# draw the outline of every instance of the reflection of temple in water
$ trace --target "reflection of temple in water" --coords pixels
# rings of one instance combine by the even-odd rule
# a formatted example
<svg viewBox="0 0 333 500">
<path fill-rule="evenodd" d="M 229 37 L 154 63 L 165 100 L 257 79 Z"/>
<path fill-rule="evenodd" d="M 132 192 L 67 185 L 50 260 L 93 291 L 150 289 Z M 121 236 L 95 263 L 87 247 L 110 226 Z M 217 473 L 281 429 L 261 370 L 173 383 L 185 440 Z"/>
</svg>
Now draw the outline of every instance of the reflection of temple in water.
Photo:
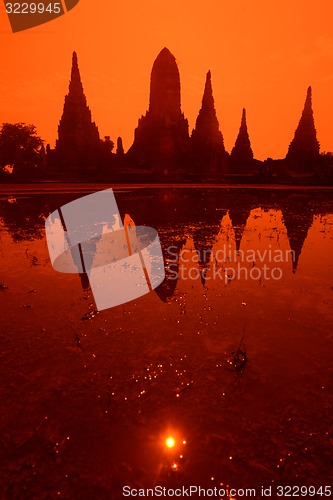
<svg viewBox="0 0 333 500">
<path fill-rule="evenodd" d="M 283 219 L 287 232 L 290 248 L 294 251 L 293 272 L 296 272 L 303 246 L 308 234 L 309 229 L 312 226 L 314 214 L 312 209 L 308 207 L 308 205 L 303 203 L 302 197 L 290 206 L 287 202 L 282 209 Z"/>
<path fill-rule="evenodd" d="M 241 242 L 248 217 L 250 216 L 250 209 L 247 210 L 242 207 L 237 207 L 235 206 L 229 209 L 229 215 L 234 232 L 235 236 L 236 250 L 239 251 Z"/>
<path fill-rule="evenodd" d="M 122 218 L 125 212 L 132 215 L 137 225 L 145 224 L 156 228 L 159 232 L 166 265 L 166 280 L 156 291 L 164 301 L 173 296 L 177 287 L 179 264 L 179 256 L 187 241 L 192 241 L 194 255 L 197 259 L 196 265 L 200 273 L 202 285 L 206 284 L 206 275 L 210 272 L 214 258 L 214 251 L 222 245 L 229 247 L 237 253 L 253 247 L 255 236 L 263 251 L 273 245 L 280 249 L 283 236 L 286 246 L 294 252 L 293 273 L 297 269 L 304 244 L 315 215 L 323 215 L 333 212 L 333 208 L 325 193 L 318 193 L 315 202 L 312 194 L 305 192 L 289 191 L 287 199 L 285 191 L 273 190 L 192 190 L 188 189 L 160 190 L 141 190 L 134 196 L 132 190 L 116 193 L 118 204 Z M 44 221 L 50 212 L 76 198 L 77 194 L 46 195 L 37 195 L 0 200 L 0 217 L 3 222 L 3 230 L 7 231 L 14 241 L 41 239 L 44 234 Z M 85 289 L 88 285 L 86 278 L 82 276 L 82 284 Z"/>
</svg>

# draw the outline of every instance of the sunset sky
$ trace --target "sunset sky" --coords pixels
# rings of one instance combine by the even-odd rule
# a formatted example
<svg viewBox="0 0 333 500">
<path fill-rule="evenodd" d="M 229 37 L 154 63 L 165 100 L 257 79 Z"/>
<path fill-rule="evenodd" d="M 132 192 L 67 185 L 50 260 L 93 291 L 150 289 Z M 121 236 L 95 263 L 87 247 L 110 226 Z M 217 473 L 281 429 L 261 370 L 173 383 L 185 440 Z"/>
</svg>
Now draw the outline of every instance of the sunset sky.
<svg viewBox="0 0 333 500">
<path fill-rule="evenodd" d="M 234 2 L 222 0 L 170 0 L 166 1 L 158 0 L 80 0 L 78 6 L 64 16 L 42 26 L 12 35 L 4 6 L 0 3 L 0 122 L 26 122 L 35 124 L 41 137 L 54 146 L 65 93 L 68 89 L 72 51 L 77 50 L 83 84 L 93 118 L 98 125 L 101 136 L 108 135 L 115 141 L 118 136 L 122 136 L 126 150 L 131 146 L 138 119 L 146 111 L 149 100 L 149 83 L 152 64 L 160 50 L 166 45 L 175 56 L 180 70 L 182 89 L 182 109 L 189 122 L 191 132 L 200 107 L 206 72 L 211 69 L 216 110 L 227 150 L 231 151 L 237 135 L 243 106 L 247 108 L 249 133 L 255 156 L 259 159 L 284 157 L 300 117 L 308 86 L 312 85 L 316 126 L 322 151 L 333 151 L 333 0 L 319 0 L 315 1 L 283 0 L 274 3 L 267 0 L 238 0 Z"/>
</svg>

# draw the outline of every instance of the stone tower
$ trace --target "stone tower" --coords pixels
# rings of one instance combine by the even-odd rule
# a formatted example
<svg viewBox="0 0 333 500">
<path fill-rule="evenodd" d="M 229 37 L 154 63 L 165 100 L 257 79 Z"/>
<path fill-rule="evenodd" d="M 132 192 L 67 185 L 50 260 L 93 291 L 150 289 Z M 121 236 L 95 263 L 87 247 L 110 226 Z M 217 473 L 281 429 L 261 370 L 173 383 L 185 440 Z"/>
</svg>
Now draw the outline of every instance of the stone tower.
<svg viewBox="0 0 333 500">
<path fill-rule="evenodd" d="M 150 97 L 149 108 L 145 115 L 140 118 L 135 133 L 134 143 L 128 152 L 127 157 L 138 166 L 150 171 L 153 176 L 162 177 L 181 171 L 189 151 L 189 144 L 188 123 L 181 110 L 180 76 L 175 58 L 168 49 L 164 48 L 159 54 L 155 61 L 152 69 L 150 85 Z"/>
<path fill-rule="evenodd" d="M 193 163 L 196 173 L 203 175 L 206 174 L 215 174 L 221 172 L 221 167 L 227 155 L 225 150 L 223 138 L 222 134 L 219 129 L 219 123 L 216 114 L 213 95 L 211 79 L 211 71 L 207 72 L 205 87 L 202 101 L 202 105 L 197 118 L 195 127 L 191 135 L 193 158 Z"/>
<path fill-rule="evenodd" d="M 124 154 L 123 142 L 121 137 L 118 137 L 117 140 L 117 145 L 116 154 L 119 156 L 123 156 Z"/>
<path fill-rule="evenodd" d="M 293 139 L 290 145 L 286 158 L 288 166 L 294 171 L 301 173 L 312 172 L 316 163 L 319 158 L 320 150 L 320 146 L 317 137 L 313 115 L 312 102 L 312 90 L 310 85 L 307 91 L 307 95 L 302 115 L 297 128 Z"/>
<path fill-rule="evenodd" d="M 178 67 L 175 58 L 167 48 L 164 48 L 159 54 L 153 65 L 151 76 L 149 112 L 152 118 L 161 119 L 167 124 L 174 124 L 178 122 L 182 115 L 181 110 L 181 102 L 180 77 Z"/>
<path fill-rule="evenodd" d="M 246 110 L 243 108 L 241 124 L 238 136 L 236 140 L 235 145 L 231 153 L 231 163 L 235 170 L 245 170 L 252 165 L 254 157 L 248 132 L 246 118 Z"/>
<path fill-rule="evenodd" d="M 77 54 L 73 52 L 71 76 L 69 87 L 69 91 L 65 98 L 63 113 L 58 128 L 58 139 L 56 142 L 56 158 L 62 173 L 70 175 L 85 176 L 96 171 L 100 152 L 100 139 L 97 125 L 92 121 L 91 112 L 87 104 L 82 84 L 78 65 Z"/>
</svg>

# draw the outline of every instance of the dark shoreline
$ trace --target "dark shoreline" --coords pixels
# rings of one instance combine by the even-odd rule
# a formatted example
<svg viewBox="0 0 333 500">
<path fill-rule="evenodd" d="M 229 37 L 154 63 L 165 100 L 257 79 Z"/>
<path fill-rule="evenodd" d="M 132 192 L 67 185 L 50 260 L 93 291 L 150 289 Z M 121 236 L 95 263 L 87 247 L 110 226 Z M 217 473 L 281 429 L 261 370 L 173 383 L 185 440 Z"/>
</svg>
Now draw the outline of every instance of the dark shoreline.
<svg viewBox="0 0 333 500">
<path fill-rule="evenodd" d="M 110 183 L 42 183 L 20 184 L 0 184 L 0 195 L 30 194 L 76 192 L 78 193 L 95 191 L 111 188 L 116 190 L 127 189 L 166 189 L 170 188 L 175 189 L 212 189 L 255 190 L 273 190 L 304 191 L 326 191 L 333 190 L 333 186 L 309 185 L 292 185 L 270 184 L 220 184 L 206 183 L 188 184 L 172 183 L 168 184 L 162 183 L 130 184 Z"/>
</svg>

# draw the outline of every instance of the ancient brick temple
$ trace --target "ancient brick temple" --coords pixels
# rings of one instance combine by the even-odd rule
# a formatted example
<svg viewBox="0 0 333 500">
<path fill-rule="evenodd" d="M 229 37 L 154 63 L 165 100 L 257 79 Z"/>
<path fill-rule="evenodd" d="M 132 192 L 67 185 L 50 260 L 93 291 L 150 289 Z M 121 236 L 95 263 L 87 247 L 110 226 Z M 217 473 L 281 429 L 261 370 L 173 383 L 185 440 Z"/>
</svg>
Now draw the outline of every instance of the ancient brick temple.
<svg viewBox="0 0 333 500">
<path fill-rule="evenodd" d="M 144 172 L 151 171 L 152 177 L 159 178 L 167 177 L 171 173 L 182 172 L 188 160 L 190 146 L 188 128 L 188 122 L 181 110 L 180 76 L 175 58 L 168 49 L 164 48 L 159 54 L 153 65 L 150 84 L 150 97 L 149 108 L 145 115 L 140 118 L 135 133 L 134 143 L 128 152 L 127 157 Z"/>
<path fill-rule="evenodd" d="M 100 152 L 100 139 L 98 129 L 96 125 L 92 120 L 91 113 L 87 103 L 82 84 L 78 64 L 77 53 L 73 52 L 71 76 L 69 87 L 69 91 L 65 98 L 63 113 L 58 128 L 58 138 L 56 142 L 55 155 L 58 171 L 68 175 L 76 174 L 82 177 L 89 175 L 97 170 Z"/>
<path fill-rule="evenodd" d="M 291 143 L 286 157 L 286 161 L 289 169 L 298 173 L 312 173 L 319 158 L 320 152 L 320 146 L 317 137 L 313 115 L 312 102 L 312 90 L 310 86 L 307 91 L 306 99 L 302 115 L 295 133 L 294 138 Z"/>
<path fill-rule="evenodd" d="M 211 78 L 211 72 L 209 71 L 206 76 L 206 80 L 202 103 L 191 138 L 192 146 L 192 165 L 195 172 L 201 175 L 206 174 L 215 174 L 220 173 L 227 159 L 227 154 L 225 150 L 222 133 L 219 129 L 219 123 L 216 114 L 214 102 Z"/>
<path fill-rule="evenodd" d="M 264 162 L 255 160 L 248 131 L 246 110 L 243 109 L 241 123 L 235 144 L 230 155 L 225 149 L 223 136 L 220 129 L 214 101 L 211 72 L 207 72 L 201 106 L 190 138 L 188 122 L 181 108 L 181 91 L 180 76 L 176 60 L 167 48 L 163 48 L 154 62 L 151 73 L 149 106 L 146 114 L 139 119 L 132 146 L 125 153 L 121 138 L 117 139 L 116 151 L 113 153 L 114 143 L 108 135 L 101 140 L 85 96 L 79 71 L 77 55 L 73 53 L 71 76 L 68 93 L 65 97 L 64 109 L 58 128 L 58 137 L 54 151 L 48 145 L 42 161 L 44 170 L 48 177 L 75 180 L 87 179 L 99 181 L 138 182 L 180 182 L 184 181 L 241 182 L 248 179 L 263 182 L 271 182 L 275 179 L 285 182 L 297 178 L 306 183 L 313 178 L 320 179 L 326 172 L 331 172 L 330 157 L 325 159 L 327 166 L 323 171 L 324 160 L 321 155 L 313 116 L 311 87 L 308 88 L 304 109 L 286 158 L 279 160 L 268 159 Z"/>
<path fill-rule="evenodd" d="M 249 136 L 247 127 L 246 114 L 246 110 L 243 108 L 241 123 L 238 135 L 236 140 L 235 145 L 230 155 L 232 168 L 236 171 L 241 172 L 246 172 L 252 169 L 254 164 L 253 161 L 254 157 Z"/>
</svg>

